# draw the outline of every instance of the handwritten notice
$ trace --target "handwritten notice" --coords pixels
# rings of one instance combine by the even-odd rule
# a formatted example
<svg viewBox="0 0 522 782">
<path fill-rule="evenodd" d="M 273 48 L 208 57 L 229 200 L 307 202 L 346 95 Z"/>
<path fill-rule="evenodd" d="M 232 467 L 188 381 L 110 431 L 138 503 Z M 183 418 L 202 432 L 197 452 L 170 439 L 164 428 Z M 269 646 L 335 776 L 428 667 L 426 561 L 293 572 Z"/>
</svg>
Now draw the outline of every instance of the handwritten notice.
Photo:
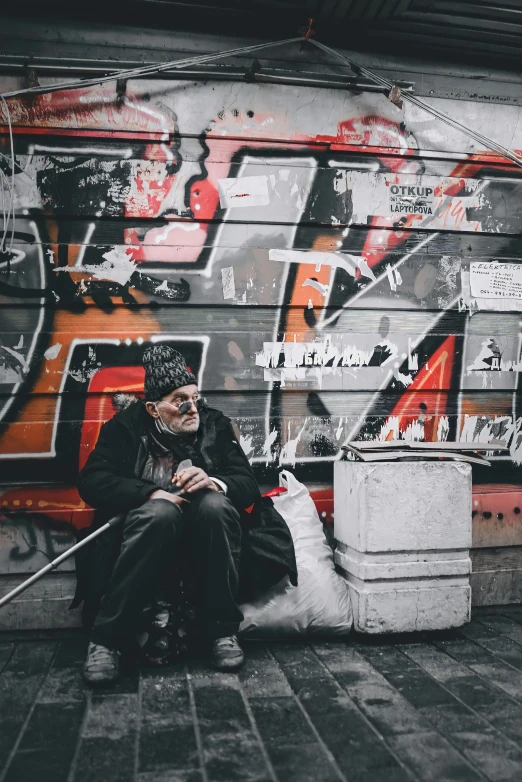
<svg viewBox="0 0 522 782">
<path fill-rule="evenodd" d="M 493 299 L 499 298 L 506 299 L 522 299 L 522 265 L 518 264 L 491 262 L 471 262 L 470 267 L 470 280 L 471 296 Z"/>
</svg>

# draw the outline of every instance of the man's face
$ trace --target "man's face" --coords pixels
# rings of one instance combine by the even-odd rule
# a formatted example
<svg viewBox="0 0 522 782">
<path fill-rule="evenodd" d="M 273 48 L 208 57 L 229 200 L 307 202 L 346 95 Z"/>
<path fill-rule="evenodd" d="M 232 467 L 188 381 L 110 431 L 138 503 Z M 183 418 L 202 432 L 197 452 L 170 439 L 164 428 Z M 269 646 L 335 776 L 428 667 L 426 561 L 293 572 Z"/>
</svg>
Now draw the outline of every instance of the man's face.
<svg viewBox="0 0 522 782">
<path fill-rule="evenodd" d="M 164 424 L 174 433 L 180 435 L 193 434 L 197 432 L 200 420 L 198 411 L 195 405 L 195 403 L 199 397 L 198 387 L 194 384 L 181 387 L 173 391 L 155 403 L 147 402 L 146 407 L 149 414 L 156 418 L 160 417 Z M 184 403 L 191 403 L 187 412 L 183 413 L 179 413 L 179 407 Z"/>
</svg>

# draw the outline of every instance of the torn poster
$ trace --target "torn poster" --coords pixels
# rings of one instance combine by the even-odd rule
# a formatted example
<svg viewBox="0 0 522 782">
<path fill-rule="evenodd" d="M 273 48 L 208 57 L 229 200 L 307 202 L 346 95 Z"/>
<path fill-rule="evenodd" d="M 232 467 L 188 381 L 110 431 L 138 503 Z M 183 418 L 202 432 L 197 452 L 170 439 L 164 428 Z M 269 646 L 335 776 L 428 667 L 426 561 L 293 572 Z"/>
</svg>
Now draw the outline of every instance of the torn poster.
<svg viewBox="0 0 522 782">
<path fill-rule="evenodd" d="M 487 201 L 487 191 L 488 181 L 468 178 L 442 177 L 424 175 L 386 174 L 370 172 L 349 171 L 338 169 L 335 190 L 340 193 L 350 192 L 353 206 L 351 222 L 366 225 L 368 217 L 379 217 L 396 220 L 412 217 L 431 228 L 441 228 L 447 230 L 480 230 L 480 222 L 474 219 L 471 210 L 479 207 Z"/>
<path fill-rule="evenodd" d="M 234 268 L 231 266 L 222 268 L 221 273 L 222 282 L 223 298 L 226 299 L 234 299 L 236 294 L 235 287 Z"/>
<path fill-rule="evenodd" d="M 522 299 L 522 264 L 490 262 L 471 262 L 470 267 L 470 288 L 472 297 Z"/>
<path fill-rule="evenodd" d="M 366 259 L 362 256 L 356 256 L 346 253 L 333 253 L 313 251 L 303 251 L 271 249 L 269 252 L 269 259 L 273 261 L 298 263 L 303 264 L 310 264 L 315 266 L 317 271 L 320 271 L 321 266 L 326 265 L 335 268 L 341 268 L 348 272 L 354 278 L 358 269 L 361 275 L 367 277 L 372 280 L 376 279 L 374 274 L 368 265 Z"/>
<path fill-rule="evenodd" d="M 218 189 L 221 208 L 263 206 L 268 205 L 270 201 L 268 187 L 268 181 L 267 176 L 251 176 L 235 178 L 227 178 L 218 180 Z"/>
</svg>

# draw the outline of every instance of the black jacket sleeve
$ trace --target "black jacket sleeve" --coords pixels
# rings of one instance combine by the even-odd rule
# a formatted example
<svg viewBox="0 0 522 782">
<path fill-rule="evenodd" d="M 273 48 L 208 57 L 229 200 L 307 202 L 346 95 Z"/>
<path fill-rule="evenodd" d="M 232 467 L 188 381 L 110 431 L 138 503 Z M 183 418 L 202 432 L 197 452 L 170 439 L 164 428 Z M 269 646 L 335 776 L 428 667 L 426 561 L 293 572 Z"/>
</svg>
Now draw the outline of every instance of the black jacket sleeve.
<svg viewBox="0 0 522 782">
<path fill-rule="evenodd" d="M 152 482 L 134 477 L 125 477 L 124 472 L 124 465 L 131 449 L 130 437 L 124 426 L 115 419 L 111 419 L 102 426 L 97 443 L 80 473 L 78 481 L 78 490 L 81 497 L 91 507 L 112 513 L 127 512 L 144 504 L 152 492 L 160 488 Z"/>
<path fill-rule="evenodd" d="M 244 510 L 260 499 L 260 491 L 255 476 L 246 456 L 238 442 L 230 421 L 224 417 L 223 425 L 219 427 L 218 434 L 220 441 L 220 454 L 218 471 L 211 476 L 221 480 L 227 487 L 227 495 L 238 510 Z"/>
</svg>

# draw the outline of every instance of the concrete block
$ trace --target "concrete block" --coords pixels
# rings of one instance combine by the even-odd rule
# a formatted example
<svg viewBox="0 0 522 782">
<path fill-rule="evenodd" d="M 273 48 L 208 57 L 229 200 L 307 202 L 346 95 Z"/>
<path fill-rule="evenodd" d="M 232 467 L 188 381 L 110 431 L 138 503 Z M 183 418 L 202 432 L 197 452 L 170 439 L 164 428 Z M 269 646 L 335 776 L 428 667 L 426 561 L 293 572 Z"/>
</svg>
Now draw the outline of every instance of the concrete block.
<svg viewBox="0 0 522 782">
<path fill-rule="evenodd" d="M 471 533 L 471 466 L 456 462 L 390 462 L 370 463 L 345 461 L 334 463 L 334 532 L 337 543 L 335 561 L 349 584 L 354 614 L 354 627 L 360 632 L 373 633 L 444 629 L 461 626 L 470 619 L 471 591 L 469 584 Z"/>
</svg>

